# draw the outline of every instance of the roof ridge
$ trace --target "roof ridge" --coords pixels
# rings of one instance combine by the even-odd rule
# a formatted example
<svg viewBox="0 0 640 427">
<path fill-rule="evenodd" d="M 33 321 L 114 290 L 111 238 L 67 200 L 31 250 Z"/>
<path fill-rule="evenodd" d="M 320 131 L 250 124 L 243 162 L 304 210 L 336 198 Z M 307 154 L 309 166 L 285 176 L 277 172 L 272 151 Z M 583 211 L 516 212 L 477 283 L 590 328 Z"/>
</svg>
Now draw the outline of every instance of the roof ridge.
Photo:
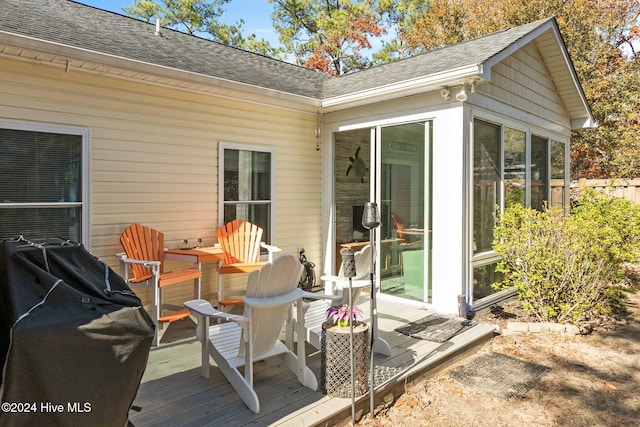
<svg viewBox="0 0 640 427">
<path fill-rule="evenodd" d="M 474 38 L 460 41 L 449 45 L 436 47 L 418 54 L 409 56 L 384 63 L 371 66 L 365 69 L 353 71 L 352 73 L 335 76 L 339 78 L 350 76 L 362 72 L 387 66 L 418 59 L 426 55 L 430 55 L 440 51 L 454 48 L 458 48 L 466 44 L 477 42 L 490 37 L 492 38 L 496 38 L 508 32 L 524 28 L 530 26 L 533 28 L 537 28 L 547 21 L 554 20 L 554 17 L 547 17 L 518 26 L 505 28 L 496 32 L 482 35 Z M 530 30 L 518 37 L 519 40 L 532 30 Z M 498 52 L 492 52 L 488 57 L 495 55 Z"/>
</svg>

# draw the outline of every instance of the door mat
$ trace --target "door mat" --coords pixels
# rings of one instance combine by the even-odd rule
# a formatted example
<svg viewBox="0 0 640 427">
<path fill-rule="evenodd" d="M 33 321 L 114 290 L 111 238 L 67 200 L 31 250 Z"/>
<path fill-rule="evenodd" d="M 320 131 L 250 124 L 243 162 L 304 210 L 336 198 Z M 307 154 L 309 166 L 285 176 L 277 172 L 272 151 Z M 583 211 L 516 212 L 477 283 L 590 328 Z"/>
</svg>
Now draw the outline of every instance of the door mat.
<svg viewBox="0 0 640 427">
<path fill-rule="evenodd" d="M 438 342 L 446 342 L 454 336 L 475 326 L 478 323 L 465 319 L 452 318 L 435 315 L 430 315 L 416 322 L 412 322 L 404 326 L 396 328 L 395 331 L 419 339 Z"/>
<path fill-rule="evenodd" d="M 479 356 L 467 363 L 451 371 L 450 376 L 459 382 L 471 388 L 500 398 L 507 399 L 513 397 L 522 397 L 531 389 L 550 368 L 502 354 L 490 352 Z"/>
</svg>

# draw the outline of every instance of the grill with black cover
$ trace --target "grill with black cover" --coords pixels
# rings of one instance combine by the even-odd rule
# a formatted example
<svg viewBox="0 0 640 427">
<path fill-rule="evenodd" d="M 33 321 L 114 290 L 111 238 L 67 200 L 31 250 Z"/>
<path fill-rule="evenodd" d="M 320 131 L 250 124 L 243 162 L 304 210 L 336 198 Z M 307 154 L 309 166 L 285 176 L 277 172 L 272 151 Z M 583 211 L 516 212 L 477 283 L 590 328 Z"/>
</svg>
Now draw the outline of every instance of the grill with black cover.
<svg viewBox="0 0 640 427">
<path fill-rule="evenodd" d="M 139 300 L 122 278 L 78 243 L 54 239 L 33 242 L 22 237 L 3 241 L 0 250 L 0 360 L 3 368 L 0 389 L 3 411 L 0 415 L 0 426 L 33 425 L 79 425 L 106 426 L 127 425 L 129 411 L 138 389 L 146 366 L 155 326 Z"/>
</svg>

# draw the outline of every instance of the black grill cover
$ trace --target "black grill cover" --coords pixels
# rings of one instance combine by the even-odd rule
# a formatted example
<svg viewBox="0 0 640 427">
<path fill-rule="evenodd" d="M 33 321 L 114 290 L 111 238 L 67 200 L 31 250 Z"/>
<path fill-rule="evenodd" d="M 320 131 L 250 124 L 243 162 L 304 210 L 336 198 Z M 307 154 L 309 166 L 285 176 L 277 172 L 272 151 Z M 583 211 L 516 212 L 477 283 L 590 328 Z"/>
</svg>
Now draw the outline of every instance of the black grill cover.
<svg viewBox="0 0 640 427">
<path fill-rule="evenodd" d="M 119 275 L 87 251 L 81 244 L 52 239 L 36 244 L 21 238 L 3 241 L 0 250 L 0 360 L 3 364 L 0 392 L 3 407 L 0 413 L 0 426 L 44 425 L 83 426 L 125 426 L 128 421 L 128 412 L 136 394 L 145 369 L 154 332 L 154 325 L 138 298 Z"/>
</svg>

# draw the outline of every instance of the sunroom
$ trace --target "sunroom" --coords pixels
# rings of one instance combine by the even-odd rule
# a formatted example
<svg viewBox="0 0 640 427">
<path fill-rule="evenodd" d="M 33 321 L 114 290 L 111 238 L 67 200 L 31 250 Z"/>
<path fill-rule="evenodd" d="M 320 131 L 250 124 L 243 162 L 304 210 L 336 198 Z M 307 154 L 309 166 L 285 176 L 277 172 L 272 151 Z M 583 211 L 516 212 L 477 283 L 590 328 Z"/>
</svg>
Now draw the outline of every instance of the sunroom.
<svg viewBox="0 0 640 427">
<path fill-rule="evenodd" d="M 447 313 L 457 313 L 462 296 L 468 308 L 478 310 L 509 293 L 493 291 L 491 284 L 497 279 L 495 267 L 500 258 L 492 250 L 493 228 L 497 215 L 513 202 L 539 209 L 547 206 L 566 206 L 568 202 L 570 136 L 572 130 L 594 125 L 591 114 L 553 18 L 519 27 L 327 82 L 328 97 L 323 100 L 323 238 L 325 272 L 336 268 L 340 248 L 357 249 L 370 240 L 369 231 L 360 224 L 363 203 L 374 200 L 380 213 L 380 225 L 372 235 L 378 249 L 377 267 L 381 296 L 414 301 Z M 387 85 L 378 84 L 385 77 Z"/>
</svg>

